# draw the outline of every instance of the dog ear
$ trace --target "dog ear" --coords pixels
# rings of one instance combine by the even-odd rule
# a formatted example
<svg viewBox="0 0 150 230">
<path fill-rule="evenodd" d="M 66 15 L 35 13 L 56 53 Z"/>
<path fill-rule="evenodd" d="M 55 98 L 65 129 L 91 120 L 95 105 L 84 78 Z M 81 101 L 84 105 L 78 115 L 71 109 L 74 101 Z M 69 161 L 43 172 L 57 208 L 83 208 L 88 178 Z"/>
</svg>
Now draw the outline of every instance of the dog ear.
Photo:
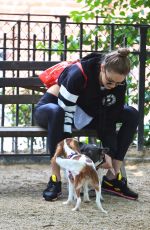
<svg viewBox="0 0 150 230">
<path fill-rule="evenodd" d="M 56 149 L 54 156 L 54 157 L 58 157 L 59 156 L 64 155 L 64 150 L 63 145 L 64 147 L 64 142 L 62 141 L 58 143 Z"/>
<path fill-rule="evenodd" d="M 76 139 L 72 139 L 70 143 L 70 147 L 75 151 L 81 153 L 78 141 Z"/>
</svg>

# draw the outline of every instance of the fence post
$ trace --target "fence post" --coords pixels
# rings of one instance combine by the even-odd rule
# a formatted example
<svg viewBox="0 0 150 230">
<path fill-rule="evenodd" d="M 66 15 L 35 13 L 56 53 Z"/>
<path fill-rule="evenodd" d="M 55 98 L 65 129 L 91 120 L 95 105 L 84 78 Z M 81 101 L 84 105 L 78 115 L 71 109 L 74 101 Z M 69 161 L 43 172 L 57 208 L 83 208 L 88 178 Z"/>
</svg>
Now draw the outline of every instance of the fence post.
<svg viewBox="0 0 150 230">
<path fill-rule="evenodd" d="M 60 39 L 63 43 L 64 42 L 64 38 L 66 34 L 66 21 L 67 17 L 65 16 L 60 16 L 60 26 L 61 24 L 60 33 Z M 61 61 L 65 60 L 64 54 L 61 54 Z"/>
<path fill-rule="evenodd" d="M 6 33 L 4 33 L 3 42 L 2 58 L 2 60 L 6 60 L 6 55 L 7 49 L 6 45 L 7 39 Z M 3 103 L 1 106 L 1 126 L 4 126 L 5 109 L 5 105 Z M 1 153 L 4 153 L 4 148 L 3 150 L 4 144 L 4 139 L 5 138 L 1 137 L 1 150 L 0 148 Z M 5 88 L 3 88 L 1 92 L 4 96 L 5 94 Z M 3 79 L 5 76 L 5 72 L 6 74 L 5 70 L 3 70 L 2 75 Z"/>
<path fill-rule="evenodd" d="M 114 24 L 111 24 L 110 27 L 110 51 L 114 50 L 114 31 L 115 27 Z"/>
<path fill-rule="evenodd" d="M 140 44 L 139 61 L 139 77 L 138 94 L 138 102 L 139 118 L 138 135 L 138 140 L 137 147 L 138 151 L 142 151 L 143 150 L 144 142 L 144 111 L 145 93 L 145 72 L 146 64 L 146 49 L 147 31 L 148 26 L 140 26 Z"/>
</svg>

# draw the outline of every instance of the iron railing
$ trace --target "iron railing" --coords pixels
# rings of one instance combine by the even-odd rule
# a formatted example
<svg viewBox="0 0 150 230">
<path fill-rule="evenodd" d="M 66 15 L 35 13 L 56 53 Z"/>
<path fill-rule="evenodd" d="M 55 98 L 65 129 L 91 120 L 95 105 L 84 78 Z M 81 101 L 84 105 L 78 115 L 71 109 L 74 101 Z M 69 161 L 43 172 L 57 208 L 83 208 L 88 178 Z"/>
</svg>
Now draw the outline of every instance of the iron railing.
<svg viewBox="0 0 150 230">
<path fill-rule="evenodd" d="M 145 87 L 148 83 L 147 72 L 150 68 L 149 66 L 146 67 L 146 62 L 150 55 L 148 44 L 148 36 L 150 27 L 149 25 L 131 24 L 109 24 L 99 23 L 98 19 L 93 22 L 75 23 L 67 16 L 41 15 L 29 15 L 18 14 L 10 15 L 7 19 L 5 14 L 0 14 L 0 26 L 1 30 L 0 37 L 0 55 L 1 61 L 51 61 L 72 60 L 81 58 L 88 53 L 94 51 L 103 53 L 121 47 L 128 47 L 129 45 L 130 36 L 134 33 L 135 39 L 133 43 L 130 42 L 131 56 L 131 60 L 138 59 L 139 63 L 137 67 L 138 78 L 133 70 L 131 74 L 137 86 L 137 91 L 134 93 L 138 95 L 138 108 L 140 116 L 140 120 L 138 128 L 138 137 L 137 142 L 138 150 L 142 150 L 144 143 L 144 114 L 145 92 Z M 28 77 L 37 75 L 34 70 L 30 71 L 1 70 L 0 73 L 0 77 L 11 77 L 15 78 L 24 77 Z M 1 126 L 3 126 L 10 122 L 12 124 L 9 120 L 10 118 L 7 119 L 9 112 L 7 112 L 13 109 L 2 104 L 1 109 Z M 16 106 L 15 114 L 17 118 L 14 125 L 19 125 L 19 106 Z M 19 95 L 20 91 L 20 87 L 16 87 L 16 89 L 10 89 L 13 93 Z M 3 144 L 3 138 L 1 138 L 1 152 L 5 151 Z M 5 94 L 8 89 L 2 88 L 1 89 L 1 94 Z M 34 108 L 34 104 L 31 107 L 31 118 Z M 15 153 L 18 144 L 16 144 L 13 150 Z M 125 29 L 128 29 L 128 34 L 123 33 Z M 120 32 L 118 38 L 118 30 Z M 33 90 L 32 93 L 36 93 Z"/>
</svg>

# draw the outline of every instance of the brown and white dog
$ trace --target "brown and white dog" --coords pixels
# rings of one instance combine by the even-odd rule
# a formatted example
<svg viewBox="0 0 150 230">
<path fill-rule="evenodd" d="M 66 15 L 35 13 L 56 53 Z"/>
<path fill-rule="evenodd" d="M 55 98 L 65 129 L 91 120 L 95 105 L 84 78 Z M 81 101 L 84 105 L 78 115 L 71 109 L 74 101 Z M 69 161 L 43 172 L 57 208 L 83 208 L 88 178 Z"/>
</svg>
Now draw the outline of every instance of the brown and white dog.
<svg viewBox="0 0 150 230">
<path fill-rule="evenodd" d="M 89 184 L 95 189 L 96 195 L 96 202 L 97 206 L 102 212 L 107 213 L 103 208 L 100 201 L 101 197 L 101 184 L 99 180 L 99 177 L 97 173 L 96 168 L 93 162 L 90 158 L 85 155 L 80 153 L 80 150 L 78 145 L 78 141 L 72 138 L 68 138 L 63 141 L 59 143 L 55 153 L 54 158 L 56 162 L 59 166 L 67 171 L 67 173 L 69 184 L 69 189 L 68 200 L 63 203 L 68 204 L 72 202 L 73 202 L 74 198 L 77 199 L 75 207 L 72 210 L 74 211 L 79 210 L 81 202 L 80 191 L 83 186 L 83 190 L 84 194 L 83 196 L 84 202 L 88 202 L 90 201 L 88 191 L 88 184 Z"/>
</svg>

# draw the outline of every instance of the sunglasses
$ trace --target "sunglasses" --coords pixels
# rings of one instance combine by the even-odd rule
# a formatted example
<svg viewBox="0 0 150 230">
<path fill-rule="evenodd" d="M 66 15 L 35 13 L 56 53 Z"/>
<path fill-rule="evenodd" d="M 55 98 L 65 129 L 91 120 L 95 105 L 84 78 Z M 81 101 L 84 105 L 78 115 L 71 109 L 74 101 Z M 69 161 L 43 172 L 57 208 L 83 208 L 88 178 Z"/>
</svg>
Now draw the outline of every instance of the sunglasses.
<svg viewBox="0 0 150 230">
<path fill-rule="evenodd" d="M 106 73 L 106 69 L 105 71 L 105 78 L 106 80 L 108 85 L 122 86 L 126 84 L 126 82 L 125 81 L 121 82 L 116 82 L 109 78 L 107 74 Z"/>
</svg>

